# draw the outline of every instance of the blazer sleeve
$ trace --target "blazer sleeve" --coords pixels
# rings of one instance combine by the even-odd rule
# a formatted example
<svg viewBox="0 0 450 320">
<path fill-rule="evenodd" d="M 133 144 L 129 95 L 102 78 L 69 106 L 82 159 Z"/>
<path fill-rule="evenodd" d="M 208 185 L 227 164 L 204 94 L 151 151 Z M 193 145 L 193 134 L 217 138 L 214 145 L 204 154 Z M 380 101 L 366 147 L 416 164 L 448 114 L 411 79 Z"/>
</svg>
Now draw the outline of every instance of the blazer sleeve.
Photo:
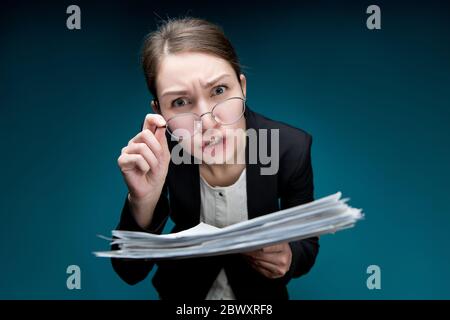
<svg viewBox="0 0 450 320">
<path fill-rule="evenodd" d="M 133 215 L 127 194 L 121 215 L 119 223 L 116 229 L 120 230 L 137 231 L 157 234 L 161 234 L 168 219 L 170 213 L 169 204 L 167 193 L 167 186 L 165 183 L 160 197 L 155 208 L 152 220 L 148 228 L 144 229 L 139 226 Z M 155 262 L 151 261 L 138 259 L 133 259 L 111 258 L 111 262 L 114 270 L 126 283 L 133 285 L 145 279 L 150 271 L 151 271 Z M 111 250 L 118 250 L 118 245 L 112 245 Z"/>
<path fill-rule="evenodd" d="M 287 160 L 290 168 L 293 168 L 293 171 L 289 171 L 290 175 L 287 179 L 287 185 L 284 189 L 283 195 L 281 196 L 280 203 L 281 208 L 283 209 L 303 204 L 314 200 L 314 194 L 313 173 L 311 161 L 311 151 L 312 139 L 311 135 L 306 134 L 306 148 L 298 155 L 292 155 Z M 319 249 L 319 241 L 318 237 L 303 239 L 304 240 L 293 241 L 289 243 L 292 253 L 292 261 L 289 271 L 279 280 L 286 284 L 293 278 L 297 278 L 309 272 L 315 262 Z"/>
</svg>

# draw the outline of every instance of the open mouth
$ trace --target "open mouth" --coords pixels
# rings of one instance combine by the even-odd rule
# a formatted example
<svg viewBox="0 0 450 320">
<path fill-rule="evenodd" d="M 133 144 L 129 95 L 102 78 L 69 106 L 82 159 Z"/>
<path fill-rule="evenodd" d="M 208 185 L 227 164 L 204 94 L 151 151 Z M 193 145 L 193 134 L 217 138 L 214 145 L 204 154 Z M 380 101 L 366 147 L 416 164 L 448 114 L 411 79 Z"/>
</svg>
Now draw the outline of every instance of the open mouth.
<svg viewBox="0 0 450 320">
<path fill-rule="evenodd" d="M 216 136 L 212 136 L 211 138 L 202 142 L 202 150 L 203 152 L 208 149 L 212 148 L 213 150 L 211 151 L 214 151 L 215 148 L 213 147 L 220 145 L 225 142 L 225 137 L 221 136 L 220 137 Z"/>
</svg>

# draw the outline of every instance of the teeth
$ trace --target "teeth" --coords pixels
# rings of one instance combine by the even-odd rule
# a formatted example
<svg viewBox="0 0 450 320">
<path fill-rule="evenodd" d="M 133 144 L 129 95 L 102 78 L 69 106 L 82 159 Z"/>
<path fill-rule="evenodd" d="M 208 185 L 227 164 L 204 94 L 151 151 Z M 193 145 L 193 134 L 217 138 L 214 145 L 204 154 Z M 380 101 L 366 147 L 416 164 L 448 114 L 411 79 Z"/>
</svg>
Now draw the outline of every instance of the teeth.
<svg viewBox="0 0 450 320">
<path fill-rule="evenodd" d="M 212 137 L 211 137 L 209 141 L 206 141 L 205 146 L 205 147 L 210 146 L 212 146 L 219 143 L 222 139 L 220 138 L 218 138 L 214 136 Z"/>
<path fill-rule="evenodd" d="M 213 143 L 212 141 L 212 145 L 219 144 L 220 143 L 222 139 L 220 138 L 214 138 Z"/>
</svg>

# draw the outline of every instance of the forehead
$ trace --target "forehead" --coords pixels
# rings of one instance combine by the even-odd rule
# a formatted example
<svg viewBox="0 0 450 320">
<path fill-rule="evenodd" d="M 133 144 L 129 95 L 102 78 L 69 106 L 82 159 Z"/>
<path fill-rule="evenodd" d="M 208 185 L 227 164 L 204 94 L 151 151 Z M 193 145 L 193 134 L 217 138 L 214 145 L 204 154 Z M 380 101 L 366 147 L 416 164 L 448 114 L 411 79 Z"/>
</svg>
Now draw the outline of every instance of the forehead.
<svg viewBox="0 0 450 320">
<path fill-rule="evenodd" d="M 180 87 L 190 87 L 195 84 L 205 84 L 208 80 L 224 73 L 232 75 L 234 74 L 234 70 L 227 61 L 211 54 L 192 52 L 183 52 L 185 53 L 171 54 L 164 57 L 161 62 L 159 68 L 156 81 L 159 93 L 160 92 L 165 89 L 173 86 Z"/>
</svg>

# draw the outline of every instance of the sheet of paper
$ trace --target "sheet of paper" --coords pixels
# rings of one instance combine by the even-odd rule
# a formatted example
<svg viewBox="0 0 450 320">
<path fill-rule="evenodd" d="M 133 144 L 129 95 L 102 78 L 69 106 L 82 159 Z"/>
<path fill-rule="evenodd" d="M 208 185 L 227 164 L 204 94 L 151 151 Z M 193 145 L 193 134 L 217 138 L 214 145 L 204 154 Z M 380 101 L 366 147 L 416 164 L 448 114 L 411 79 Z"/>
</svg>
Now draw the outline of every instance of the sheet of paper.
<svg viewBox="0 0 450 320">
<path fill-rule="evenodd" d="M 141 232 L 124 231 L 114 230 L 112 233 L 115 238 L 111 243 L 119 245 L 120 249 L 115 251 L 94 252 L 98 257 L 110 257 L 144 259 L 171 259 L 226 254 L 253 250 L 265 246 L 277 243 L 291 241 L 334 232 L 353 227 L 357 221 L 363 218 L 362 210 L 350 207 L 347 203 L 349 199 L 341 199 L 341 193 L 339 192 L 333 195 L 305 204 L 234 224 L 224 228 L 218 228 L 207 224 L 201 223 L 194 227 L 177 233 L 158 235 Z"/>
</svg>

